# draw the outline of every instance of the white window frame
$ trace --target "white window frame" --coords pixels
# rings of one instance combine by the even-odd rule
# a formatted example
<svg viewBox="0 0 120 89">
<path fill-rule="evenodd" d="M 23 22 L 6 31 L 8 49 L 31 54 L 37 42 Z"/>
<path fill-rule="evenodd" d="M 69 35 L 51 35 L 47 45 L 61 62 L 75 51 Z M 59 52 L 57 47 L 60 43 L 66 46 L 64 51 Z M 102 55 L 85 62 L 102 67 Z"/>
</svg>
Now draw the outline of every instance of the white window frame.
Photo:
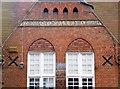
<svg viewBox="0 0 120 89">
<path fill-rule="evenodd" d="M 53 78 L 53 82 L 54 84 L 53 88 L 55 88 L 55 83 L 56 85 L 55 78 L 56 77 L 50 76 L 43 76 L 41 79 L 41 84 L 42 82 L 41 86 L 42 85 L 41 87 L 43 88 L 43 79 L 46 78 Z"/>
<path fill-rule="evenodd" d="M 93 80 L 93 85 L 91 86 L 95 87 L 95 76 L 94 72 L 95 74 L 94 65 L 94 53 L 92 52 L 66 52 L 66 87 L 68 87 L 68 78 L 79 78 L 79 87 L 82 87 L 82 78 L 92 78 Z M 70 75 L 72 74 L 68 74 L 68 56 L 70 53 L 74 53 L 72 54 L 77 53 L 78 55 L 78 64 L 79 62 L 78 67 L 78 74 L 76 75 L 77 74 L 73 75 L 75 74 Z M 82 54 L 92 54 L 92 61 L 93 59 L 92 64 L 92 74 L 83 74 L 82 71 Z"/>
<path fill-rule="evenodd" d="M 66 63 L 66 75 L 69 76 L 75 76 L 75 77 L 79 75 L 80 74 L 79 70 L 78 70 L 78 74 L 69 74 L 67 70 L 68 70 L 68 54 L 74 53 L 72 54 L 78 54 L 78 59 L 79 57 L 79 52 L 67 52 L 66 55 L 66 60 L 67 58 Z M 79 64 L 78 65 L 78 69 L 80 68 L 81 68 Z M 78 63 L 80 63 L 80 60 L 78 60 Z M 81 70 L 82 69 L 80 69 L 80 70 Z"/>
<path fill-rule="evenodd" d="M 31 86 L 29 84 L 29 79 L 31 78 L 35 78 L 35 77 L 40 79 L 41 83 L 40 81 L 40 87 L 43 87 L 43 78 L 53 78 L 54 82 L 53 80 L 54 84 L 54 88 L 56 84 L 55 79 L 56 72 L 55 74 L 56 68 L 56 58 L 55 54 L 56 56 L 55 52 L 38 52 L 30 51 L 28 52 L 27 65 L 27 87 Z M 43 61 L 44 57 L 43 54 L 46 53 L 52 53 L 54 58 L 53 61 L 54 62 L 53 67 L 54 65 L 53 70 L 53 74 L 43 74 Z M 39 69 L 40 67 L 40 72 L 39 70 L 40 73 L 36 75 L 31 75 L 30 72 L 30 54 L 39 54 L 40 64 Z"/>
<path fill-rule="evenodd" d="M 85 77 L 81 77 L 80 80 L 81 81 L 80 85 L 82 88 L 83 84 L 82 86 L 82 79 L 84 78 L 88 78 L 86 79 L 91 78 L 92 78 L 92 80 L 93 86 L 92 84 L 93 88 L 94 89 L 95 89 L 95 77 L 87 76 Z M 87 86 L 88 88 L 88 83 Z"/>
<path fill-rule="evenodd" d="M 80 56 L 81 68 L 82 70 L 82 54 L 92 54 L 92 60 L 93 58 L 92 65 L 92 74 L 83 74 L 83 73 L 80 75 L 84 77 L 85 76 L 91 77 L 89 76 L 93 77 L 94 75 L 94 53 L 92 52 L 80 52 Z"/>
<path fill-rule="evenodd" d="M 79 82 L 81 82 L 81 80 L 79 76 L 68 76 L 66 79 L 66 86 L 68 89 L 68 78 L 78 78 L 79 80 Z M 79 84 L 80 87 L 80 83 Z"/>
<path fill-rule="evenodd" d="M 53 62 L 54 62 L 53 66 L 54 66 L 53 70 L 53 74 L 44 74 L 42 70 L 42 76 L 55 76 L 56 72 L 55 74 L 56 68 L 56 64 L 55 66 L 56 62 L 55 57 L 55 53 L 53 52 L 45 52 L 42 54 L 43 60 L 44 58 L 43 54 L 48 53 L 54 54 L 53 55 L 54 59 Z M 44 65 L 44 61 L 42 61 L 42 69 Z"/>
</svg>

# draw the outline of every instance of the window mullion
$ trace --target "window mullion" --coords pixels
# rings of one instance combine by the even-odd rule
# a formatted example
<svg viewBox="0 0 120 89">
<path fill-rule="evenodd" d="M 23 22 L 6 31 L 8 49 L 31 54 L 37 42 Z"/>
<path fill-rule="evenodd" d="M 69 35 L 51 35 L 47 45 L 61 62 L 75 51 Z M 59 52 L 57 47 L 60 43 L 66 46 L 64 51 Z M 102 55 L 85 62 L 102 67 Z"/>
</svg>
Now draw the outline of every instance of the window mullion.
<svg viewBox="0 0 120 89">
<path fill-rule="evenodd" d="M 94 77 L 94 67 L 95 69 L 94 64 L 94 53 L 92 53 L 92 61 L 93 59 L 92 63 L 93 61 L 92 66 L 92 74 Z"/>
<path fill-rule="evenodd" d="M 79 87 L 82 87 L 81 77 L 82 73 L 82 56 L 80 52 L 79 55 Z"/>
<path fill-rule="evenodd" d="M 56 74 L 56 72 L 55 74 L 56 67 L 55 63 L 56 65 L 56 59 L 55 61 L 56 57 L 54 52 L 53 57 L 54 57 L 53 60 L 54 58 L 53 62 L 54 60 L 53 68 L 54 72 L 53 70 L 54 74 L 54 78 Z"/>
<path fill-rule="evenodd" d="M 68 53 L 66 53 L 66 76 L 68 76 Z"/>
<path fill-rule="evenodd" d="M 43 68 L 44 64 L 43 66 L 44 62 L 44 56 L 42 52 L 41 55 L 41 62 L 40 60 L 41 64 L 41 68 L 40 66 L 41 70 L 41 77 L 43 77 L 43 72 L 44 66 Z"/>
</svg>

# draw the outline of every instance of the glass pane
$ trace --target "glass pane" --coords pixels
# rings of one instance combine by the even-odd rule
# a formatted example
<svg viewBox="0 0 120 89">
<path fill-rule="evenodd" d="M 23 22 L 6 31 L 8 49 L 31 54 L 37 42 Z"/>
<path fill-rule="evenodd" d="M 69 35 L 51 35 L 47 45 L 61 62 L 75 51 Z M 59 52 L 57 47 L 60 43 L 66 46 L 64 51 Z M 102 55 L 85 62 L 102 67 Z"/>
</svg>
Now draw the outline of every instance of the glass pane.
<svg viewBox="0 0 120 89">
<path fill-rule="evenodd" d="M 39 82 L 39 78 L 36 78 L 35 81 L 38 82 Z"/>
<path fill-rule="evenodd" d="M 91 82 L 92 82 L 92 78 L 88 78 L 88 81 Z"/>
<path fill-rule="evenodd" d="M 39 86 L 36 86 L 35 89 L 40 89 Z"/>
<path fill-rule="evenodd" d="M 87 86 L 83 86 L 82 89 L 87 89 Z"/>
<path fill-rule="evenodd" d="M 29 89 L 34 89 L 34 86 L 30 86 Z"/>
<path fill-rule="evenodd" d="M 74 78 L 74 81 L 78 81 L 78 78 Z"/>
<path fill-rule="evenodd" d="M 79 86 L 74 86 L 74 89 L 79 89 Z"/>
<path fill-rule="evenodd" d="M 92 83 L 88 83 L 88 85 L 92 85 Z"/>
<path fill-rule="evenodd" d="M 30 82 L 34 82 L 34 78 L 30 78 Z"/>
<path fill-rule="evenodd" d="M 73 78 L 68 78 L 68 85 L 73 85 Z"/>
<path fill-rule="evenodd" d="M 68 56 L 68 73 L 71 74 L 78 74 L 78 54 L 76 53 L 69 53 Z"/>
<path fill-rule="evenodd" d="M 88 85 L 92 85 L 92 78 L 88 78 Z"/>
<path fill-rule="evenodd" d="M 82 85 L 87 85 L 87 83 L 82 83 Z"/>
<path fill-rule="evenodd" d="M 92 69 L 93 71 L 92 66 L 93 65 L 92 62 L 93 64 L 92 54 L 88 53 L 84 54 L 82 54 L 82 73 L 85 74 L 92 74 Z"/>
<path fill-rule="evenodd" d="M 40 83 L 39 84 L 40 80 L 39 78 L 30 78 L 29 81 L 30 79 L 29 84 L 30 85 L 29 89 L 39 89 Z"/>
<path fill-rule="evenodd" d="M 49 78 L 43 78 L 43 85 L 47 87 L 48 79 Z"/>
<path fill-rule="evenodd" d="M 53 78 L 49 78 L 49 83 L 52 84 L 53 84 Z"/>
<path fill-rule="evenodd" d="M 83 78 L 82 81 L 87 81 L 87 79 L 85 78 Z"/>
<path fill-rule="evenodd" d="M 48 88 L 51 89 L 55 89 L 52 87 Z"/>
<path fill-rule="evenodd" d="M 69 82 L 68 85 L 73 85 L 73 82 Z"/>
<path fill-rule="evenodd" d="M 69 78 L 68 81 L 73 81 L 73 78 Z"/>
<path fill-rule="evenodd" d="M 39 84 L 40 83 L 36 83 L 34 84 L 38 86 Z"/>
<path fill-rule="evenodd" d="M 74 89 L 74 87 L 73 86 L 69 86 L 68 89 Z"/>
<path fill-rule="evenodd" d="M 44 53 L 44 70 L 43 68 L 44 74 L 53 74 L 54 62 L 54 57 L 53 53 Z"/>
<path fill-rule="evenodd" d="M 30 85 L 34 85 L 34 83 L 30 83 Z"/>
<path fill-rule="evenodd" d="M 34 54 L 30 54 L 30 65 L 29 63 L 30 67 L 30 73 L 31 75 L 38 74 L 39 74 L 40 69 L 39 68 L 40 64 L 39 59 L 39 54 L 37 53 L 32 53 Z"/>
<path fill-rule="evenodd" d="M 83 78 L 82 81 L 82 85 L 87 85 L 87 78 Z"/>
<path fill-rule="evenodd" d="M 92 86 L 88 86 L 88 89 L 93 89 L 93 87 Z"/>
<path fill-rule="evenodd" d="M 49 88 L 53 88 L 54 86 L 54 81 L 53 83 L 54 79 L 52 78 L 43 78 L 43 86 Z"/>
<path fill-rule="evenodd" d="M 78 78 L 74 78 L 74 85 L 79 85 L 79 81 Z"/>
</svg>

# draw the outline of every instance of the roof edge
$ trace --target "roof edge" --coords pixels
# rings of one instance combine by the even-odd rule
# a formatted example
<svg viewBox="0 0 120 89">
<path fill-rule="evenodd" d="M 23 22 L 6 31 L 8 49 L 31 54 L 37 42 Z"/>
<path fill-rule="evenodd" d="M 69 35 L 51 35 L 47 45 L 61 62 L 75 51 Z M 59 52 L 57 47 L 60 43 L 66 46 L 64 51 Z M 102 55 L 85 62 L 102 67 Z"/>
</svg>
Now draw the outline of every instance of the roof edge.
<svg viewBox="0 0 120 89">
<path fill-rule="evenodd" d="M 92 8 L 93 10 L 94 8 L 95 7 L 91 4 L 87 2 L 83 1 L 79 2 L 81 3 Z"/>
</svg>

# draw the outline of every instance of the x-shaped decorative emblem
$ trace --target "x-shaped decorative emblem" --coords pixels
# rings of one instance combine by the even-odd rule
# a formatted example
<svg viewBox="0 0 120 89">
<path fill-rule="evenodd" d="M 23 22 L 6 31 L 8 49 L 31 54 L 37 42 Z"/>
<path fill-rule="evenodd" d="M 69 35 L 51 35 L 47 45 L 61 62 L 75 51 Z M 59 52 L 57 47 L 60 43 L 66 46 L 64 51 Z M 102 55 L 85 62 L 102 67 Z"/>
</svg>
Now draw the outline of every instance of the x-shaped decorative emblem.
<svg viewBox="0 0 120 89">
<path fill-rule="evenodd" d="M 112 66 L 113 65 L 110 61 L 110 59 L 113 57 L 111 56 L 107 59 L 106 57 L 102 56 L 106 61 L 102 64 L 103 66 L 107 63 L 108 63 Z"/>
<path fill-rule="evenodd" d="M 10 56 L 8 57 L 11 61 L 10 64 L 7 66 L 9 66 L 14 63 L 17 67 L 19 65 L 15 62 L 18 58 L 18 56 L 16 56 L 13 60 Z"/>
</svg>

